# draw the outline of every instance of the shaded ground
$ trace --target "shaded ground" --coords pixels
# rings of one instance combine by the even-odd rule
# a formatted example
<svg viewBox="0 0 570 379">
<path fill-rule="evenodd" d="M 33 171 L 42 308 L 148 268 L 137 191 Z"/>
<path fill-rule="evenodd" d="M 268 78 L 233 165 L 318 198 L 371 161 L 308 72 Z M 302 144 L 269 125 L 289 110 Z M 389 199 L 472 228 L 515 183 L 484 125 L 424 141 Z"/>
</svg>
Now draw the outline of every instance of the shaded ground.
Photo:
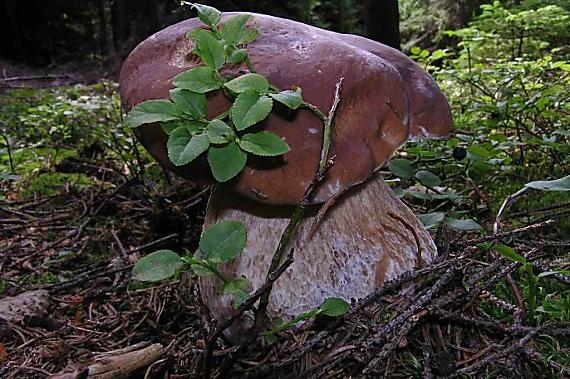
<svg viewBox="0 0 570 379">
<path fill-rule="evenodd" d="M 54 196 L 23 201 L 4 201 L 0 203 L 1 222 L 3 226 L 1 257 L 3 296 L 15 295 L 31 288 L 46 288 L 51 296 L 47 314 L 30 317 L 19 323 L 1 323 L 0 339 L 6 351 L 0 371 L 5 378 L 42 377 L 65 368 L 71 361 L 80 366 L 95 353 L 124 347 L 140 342 L 158 342 L 168 348 L 168 360 L 153 369 L 167 369 L 170 378 L 196 377 L 200 370 L 201 354 L 209 328 L 207 314 L 199 303 L 193 277 L 184 273 L 176 281 L 146 288 L 129 282 L 130 269 L 138 257 L 159 248 L 193 248 L 196 244 L 207 193 L 184 185 L 173 187 L 170 193 L 158 196 L 143 184 L 134 181 L 121 184 L 110 190 L 98 185 L 77 193 L 71 185 L 67 192 Z M 342 378 L 368 370 L 372 376 L 387 372 L 389 377 L 412 377 L 484 372 L 500 376 L 514 372 L 537 377 L 542 375 L 563 376 L 568 349 L 557 345 L 570 335 L 568 324 L 553 325 L 536 328 L 527 325 L 517 305 L 507 304 L 488 292 L 504 276 L 521 265 L 498 259 L 474 246 L 490 238 L 465 239 L 454 234 L 442 237 L 442 257 L 437 265 L 425 268 L 394 283 L 360 303 L 343 320 L 317 319 L 295 333 L 284 333 L 281 344 L 247 349 L 232 369 L 231 377 L 273 377 L 280 372 Z M 546 223 L 504 236 L 517 239 L 517 245 L 529 252 L 536 264 L 537 272 L 544 271 L 570 243 L 547 238 L 544 234 Z M 233 349 L 221 344 L 215 354 L 216 365 L 229 361 Z M 416 295 L 399 296 L 394 291 L 406 282 L 413 283 Z M 489 312 L 486 302 L 497 305 L 500 311 Z M 561 284 L 568 284 L 568 278 L 560 275 Z"/>
</svg>

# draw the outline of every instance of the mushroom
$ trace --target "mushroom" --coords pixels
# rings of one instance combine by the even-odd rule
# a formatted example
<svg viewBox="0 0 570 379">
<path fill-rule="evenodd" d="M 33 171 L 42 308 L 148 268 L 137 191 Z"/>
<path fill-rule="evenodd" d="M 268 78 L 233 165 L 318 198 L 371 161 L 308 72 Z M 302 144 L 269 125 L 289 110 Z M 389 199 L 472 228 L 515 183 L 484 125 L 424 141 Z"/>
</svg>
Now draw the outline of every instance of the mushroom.
<svg viewBox="0 0 570 379">
<path fill-rule="evenodd" d="M 398 148 L 411 138 L 440 138 L 446 136 L 452 124 L 449 106 L 434 80 L 416 64 L 399 51 L 361 37 L 336 33 L 289 20 L 253 13 L 253 22 L 260 31 L 259 38 L 248 46 L 249 56 L 256 69 L 281 90 L 301 86 L 304 99 L 325 112 L 333 105 L 335 84 L 344 77 L 340 103 L 335 115 L 335 133 L 331 148 L 336 160 L 313 197 L 313 204 L 290 244 L 295 250 L 295 261 L 274 285 L 268 309 L 269 316 L 287 319 L 320 305 L 326 297 L 339 297 L 349 301 L 364 297 L 386 281 L 425 262 L 430 263 L 437 254 L 433 240 L 414 214 L 396 197 L 377 172 Z M 229 183 L 217 186 L 209 199 L 204 227 L 225 220 L 240 220 L 248 229 L 248 242 L 241 256 L 221 268 L 228 277 L 246 276 L 255 290 L 263 284 L 274 252 L 293 209 L 314 177 L 319 160 L 323 134 L 323 123 L 308 110 L 302 109 L 293 113 L 275 112 L 258 127 L 274 132 L 285 139 L 292 149 L 279 159 L 249 159 L 245 170 Z M 162 30 L 141 43 L 124 62 L 120 77 L 120 90 L 124 107 L 127 111 L 143 100 L 167 98 L 173 76 L 198 65 L 192 54 L 192 42 L 184 37 L 187 32 L 201 25 L 197 19 L 190 19 Z M 212 178 L 205 160 L 199 159 L 183 167 L 173 167 L 166 154 L 166 135 L 155 125 L 144 125 L 136 131 L 138 138 L 162 166 L 194 182 L 211 183 Z M 199 279 L 202 297 L 215 319 L 224 320 L 234 313 L 232 298 L 218 294 L 219 283 L 215 277 L 204 277 Z M 229 108 L 230 102 L 219 92 L 208 98 L 208 113 L 214 116 Z M 251 324 L 251 319 L 246 316 L 229 331 L 230 338 Z M 331 205 L 312 233 L 312 226 L 323 203 Z M 237 66 L 221 72 L 226 75 L 235 75 L 246 70 L 245 66 Z M 225 18 L 237 13 L 225 13 Z"/>
</svg>

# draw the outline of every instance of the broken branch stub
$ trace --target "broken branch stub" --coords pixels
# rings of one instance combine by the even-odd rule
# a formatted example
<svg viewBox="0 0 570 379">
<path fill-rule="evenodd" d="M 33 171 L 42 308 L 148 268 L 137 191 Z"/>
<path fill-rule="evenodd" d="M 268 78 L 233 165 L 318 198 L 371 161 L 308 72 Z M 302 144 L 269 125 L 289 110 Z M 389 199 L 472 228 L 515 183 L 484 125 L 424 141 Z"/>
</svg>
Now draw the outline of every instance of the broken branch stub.
<svg viewBox="0 0 570 379">
<path fill-rule="evenodd" d="M 92 362 L 86 366 L 69 373 L 58 373 L 51 376 L 50 379 L 75 379 L 79 378 L 88 379 L 118 379 L 129 378 L 132 373 L 141 368 L 147 367 L 161 358 L 164 354 L 165 350 L 161 344 L 151 344 L 146 342 L 142 342 L 128 347 L 99 354 L 93 358 Z"/>
</svg>

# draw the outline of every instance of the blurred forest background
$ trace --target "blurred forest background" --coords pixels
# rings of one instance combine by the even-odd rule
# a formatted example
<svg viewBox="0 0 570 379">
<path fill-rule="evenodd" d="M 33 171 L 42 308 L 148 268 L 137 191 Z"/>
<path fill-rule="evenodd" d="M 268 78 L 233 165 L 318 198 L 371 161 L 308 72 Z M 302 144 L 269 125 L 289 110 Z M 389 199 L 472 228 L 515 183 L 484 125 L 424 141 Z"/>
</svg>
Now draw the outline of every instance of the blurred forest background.
<svg viewBox="0 0 570 379">
<path fill-rule="evenodd" d="M 118 64 L 135 45 L 151 34 L 169 25 L 191 16 L 190 7 L 181 7 L 178 0 L 52 0 L 47 7 L 43 0 L 3 0 L 0 9 L 6 20 L 0 26 L 0 57 L 17 62 L 40 66 L 59 65 L 63 63 L 85 61 L 94 64 Z M 363 35 L 398 48 L 401 40 L 404 50 L 414 46 L 427 47 L 442 47 L 449 41 L 441 37 L 442 31 L 455 29 L 465 26 L 469 20 L 480 12 L 479 7 L 485 0 L 405 0 L 401 1 L 308 0 L 289 1 L 273 0 L 219 0 L 203 2 L 224 11 L 241 10 L 268 14 L 296 20 L 339 32 Z M 520 5 L 521 1 L 506 1 L 505 5 Z M 526 8 L 541 3 L 524 1 Z M 560 5 L 568 9 L 568 2 L 559 1 Z"/>
<path fill-rule="evenodd" d="M 223 11 L 238 10 L 265 13 L 293 19 L 340 32 L 360 34 L 399 48 L 433 76 L 450 102 L 455 123 L 452 135 L 444 141 L 413 141 L 404 146 L 381 171 L 392 189 L 416 213 L 435 238 L 444 257 L 471 253 L 459 269 L 462 277 L 453 279 L 460 297 L 443 303 L 449 318 L 434 314 L 402 332 L 407 345 L 393 344 L 383 369 L 403 377 L 422 378 L 428 368 L 440 376 L 471 377 L 570 377 L 570 240 L 570 0 L 295 0 L 203 0 Z M 121 63 L 131 49 L 154 32 L 196 14 L 175 0 L 0 0 L 0 299 L 41 288 L 58 300 L 52 306 L 50 332 L 25 325 L 10 335 L 0 322 L 0 378 L 6 372 L 6 378 L 39 377 L 61 370 L 70 361 L 85 362 L 90 352 L 112 350 L 142 341 L 159 342 L 166 346 L 176 339 L 172 352 L 179 377 L 196 374 L 206 333 L 193 288 L 196 278 L 182 276 L 178 282 L 147 288 L 129 280 L 130 267 L 139 257 L 159 248 L 193 251 L 197 247 L 208 191 L 166 174 L 121 123 L 123 116 L 116 80 Z M 389 324 L 393 316 L 405 314 L 402 302 L 378 300 L 374 328 Z M 502 214 L 502 229 L 507 235 L 499 242 L 490 237 L 497 214 Z M 425 343 L 435 350 L 438 366 L 425 360 Z M 343 367 L 357 371 L 359 363 L 348 358 Z M 364 333 L 357 322 L 350 329 Z M 249 360 L 265 362 L 265 355 Z M 548 326 L 567 334 L 556 334 Z M 294 352 L 283 350 L 287 358 Z"/>
</svg>

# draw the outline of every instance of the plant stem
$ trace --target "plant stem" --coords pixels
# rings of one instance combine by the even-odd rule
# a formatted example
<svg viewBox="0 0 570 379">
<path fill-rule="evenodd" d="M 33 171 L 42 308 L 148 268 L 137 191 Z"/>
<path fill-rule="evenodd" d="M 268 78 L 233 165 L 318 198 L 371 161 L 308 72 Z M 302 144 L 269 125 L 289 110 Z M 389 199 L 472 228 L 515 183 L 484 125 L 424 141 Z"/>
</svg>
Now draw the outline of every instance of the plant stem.
<svg viewBox="0 0 570 379">
<path fill-rule="evenodd" d="M 273 256 L 267 275 L 266 281 L 279 266 L 285 250 L 295 233 L 298 225 L 305 213 L 306 209 L 309 205 L 313 194 L 316 188 L 323 178 L 327 170 L 331 164 L 328 159 L 328 155 L 332 138 L 332 122 L 337 107 L 340 100 L 340 91 L 342 87 L 343 78 L 341 78 L 337 84 L 335 90 L 333 104 L 327 118 L 325 115 L 323 139 L 321 153 L 318 168 L 314 178 L 307 188 L 301 201 L 295 208 L 287 226 L 284 231 L 281 237 L 277 248 Z M 256 326 L 259 330 L 264 329 L 268 322 L 266 312 L 272 288 L 272 286 L 261 296 L 258 308 L 255 314 L 256 321 L 255 322 Z M 323 113 L 315 107 L 321 115 Z M 314 106 L 306 103 L 306 105 Z"/>
<path fill-rule="evenodd" d="M 198 264 L 202 265 L 205 268 L 209 270 L 221 280 L 225 284 L 229 283 L 229 279 L 224 275 L 213 265 L 207 262 L 202 262 Z"/>
<path fill-rule="evenodd" d="M 534 275 L 532 263 L 526 263 L 525 266 L 527 272 L 528 278 L 528 295 L 527 302 L 528 320 L 531 325 L 534 325 L 535 321 L 536 303 L 536 288 L 537 280 L 535 275 Z"/>
<path fill-rule="evenodd" d="M 255 67 L 253 65 L 249 57 L 249 55 L 245 55 L 247 56 L 244 59 L 244 61 L 247 67 L 251 74 L 252 73 L 256 73 Z"/>
<path fill-rule="evenodd" d="M 305 102 L 302 105 L 302 107 L 309 109 L 314 115 L 318 117 L 321 121 L 326 122 L 327 118 L 327 117 L 319 108 L 312 104 Z"/>
<path fill-rule="evenodd" d="M 327 160 L 329 154 L 330 146 L 332 139 L 333 127 L 333 123 L 332 123 L 336 109 L 340 101 L 340 92 L 344 78 L 345 77 L 341 77 L 339 81 L 336 85 L 334 98 L 333 103 L 330 109 L 329 113 L 324 122 L 324 132 L 323 141 L 320 159 L 319 166 L 319 173 L 322 174 L 325 168 Z"/>
<path fill-rule="evenodd" d="M 203 259 L 196 259 L 193 257 L 185 257 L 181 260 L 184 262 L 189 265 L 197 265 L 202 267 L 206 269 L 216 276 L 225 284 L 227 284 L 230 280 L 215 267 L 215 264 L 212 263 L 207 260 Z"/>
<path fill-rule="evenodd" d="M 228 116 L 229 116 L 230 112 L 229 108 L 228 110 L 225 111 L 214 118 L 214 119 L 218 120 L 222 120 Z"/>
<path fill-rule="evenodd" d="M 317 308 L 303 313 L 299 315 L 292 320 L 284 323 L 264 333 L 264 335 L 273 335 L 290 328 L 295 326 L 298 322 L 306 320 L 311 318 L 321 313 L 321 309 Z"/>
<path fill-rule="evenodd" d="M 12 174 L 16 173 L 15 172 L 15 167 L 12 155 L 11 147 L 10 142 L 7 135 L 1 134 L 0 134 L 3 138 L 5 140 L 5 144 L 6 146 L 9 159 L 10 169 Z"/>
</svg>

